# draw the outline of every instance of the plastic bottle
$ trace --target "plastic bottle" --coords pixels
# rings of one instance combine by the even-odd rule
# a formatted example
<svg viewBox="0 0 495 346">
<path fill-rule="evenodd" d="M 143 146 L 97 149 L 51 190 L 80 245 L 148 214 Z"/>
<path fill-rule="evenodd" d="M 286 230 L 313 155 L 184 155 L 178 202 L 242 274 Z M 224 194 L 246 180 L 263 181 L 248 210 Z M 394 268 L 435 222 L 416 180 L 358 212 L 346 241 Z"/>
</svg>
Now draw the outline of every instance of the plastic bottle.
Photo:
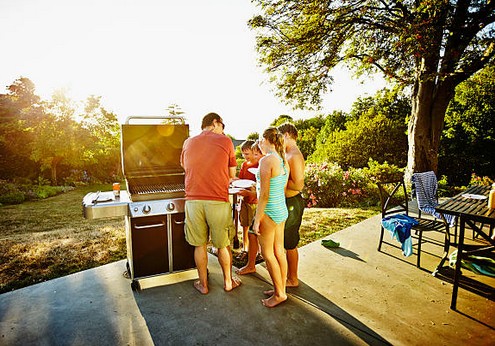
<svg viewBox="0 0 495 346">
<path fill-rule="evenodd" d="M 495 209 L 495 183 L 493 183 L 491 189 L 489 193 L 488 204 L 488 208 L 491 209 Z"/>
</svg>

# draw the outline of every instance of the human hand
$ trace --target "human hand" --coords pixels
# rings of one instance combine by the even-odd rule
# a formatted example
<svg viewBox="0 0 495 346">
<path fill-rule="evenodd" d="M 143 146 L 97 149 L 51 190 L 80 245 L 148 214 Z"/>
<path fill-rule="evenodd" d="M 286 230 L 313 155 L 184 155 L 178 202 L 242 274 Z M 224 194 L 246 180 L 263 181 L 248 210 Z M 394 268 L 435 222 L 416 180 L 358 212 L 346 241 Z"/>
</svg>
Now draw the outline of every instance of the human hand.
<svg viewBox="0 0 495 346">
<path fill-rule="evenodd" d="M 253 186 L 247 189 L 243 189 L 238 192 L 238 195 L 245 197 L 248 196 L 255 197 L 256 195 L 256 188 Z"/>
<path fill-rule="evenodd" d="M 254 220 L 252 229 L 254 233 L 254 234 L 259 235 L 260 235 L 260 231 L 259 227 L 260 225 L 260 221 Z"/>
</svg>

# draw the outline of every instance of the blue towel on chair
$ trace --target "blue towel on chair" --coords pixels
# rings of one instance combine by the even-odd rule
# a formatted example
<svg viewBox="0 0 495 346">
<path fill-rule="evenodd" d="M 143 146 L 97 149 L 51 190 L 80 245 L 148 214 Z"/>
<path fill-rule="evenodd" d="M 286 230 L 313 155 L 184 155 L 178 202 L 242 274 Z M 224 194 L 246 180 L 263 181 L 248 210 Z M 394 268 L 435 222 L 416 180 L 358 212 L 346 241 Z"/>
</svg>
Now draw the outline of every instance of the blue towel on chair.
<svg viewBox="0 0 495 346">
<path fill-rule="evenodd" d="M 389 231 L 392 237 L 401 243 L 401 248 L 405 257 L 407 257 L 413 254 L 411 234 L 411 228 L 419 223 L 418 221 L 404 214 L 396 214 L 383 218 L 381 222 L 383 227 Z"/>
<path fill-rule="evenodd" d="M 435 173 L 432 171 L 428 171 L 426 172 L 418 173 L 414 173 L 412 177 L 412 181 L 415 185 L 418 207 L 421 211 L 434 216 L 439 219 L 441 219 L 441 214 L 434 209 L 439 205 L 437 198 L 437 188 L 438 182 Z M 455 224 L 455 216 L 446 214 L 444 214 L 445 219 L 452 228 Z"/>
</svg>

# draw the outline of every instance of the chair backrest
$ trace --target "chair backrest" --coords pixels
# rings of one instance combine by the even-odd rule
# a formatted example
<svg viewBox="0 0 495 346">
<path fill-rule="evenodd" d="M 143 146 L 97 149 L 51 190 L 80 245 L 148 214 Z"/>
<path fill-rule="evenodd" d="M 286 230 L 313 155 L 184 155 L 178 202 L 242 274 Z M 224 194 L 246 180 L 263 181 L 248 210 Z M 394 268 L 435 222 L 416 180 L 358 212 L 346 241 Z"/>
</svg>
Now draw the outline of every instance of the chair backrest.
<svg viewBox="0 0 495 346">
<path fill-rule="evenodd" d="M 403 179 L 404 178 L 390 181 L 380 182 L 377 183 L 379 189 L 381 204 L 382 218 L 388 215 L 393 214 L 400 213 L 404 213 L 408 216 L 408 197 L 405 184 Z"/>
<path fill-rule="evenodd" d="M 437 190 L 438 184 L 436 176 L 433 171 L 426 171 L 428 172 L 414 173 L 412 176 L 412 181 L 415 186 L 415 192 L 419 210 L 431 213 L 431 209 L 436 207 L 438 205 Z"/>
</svg>

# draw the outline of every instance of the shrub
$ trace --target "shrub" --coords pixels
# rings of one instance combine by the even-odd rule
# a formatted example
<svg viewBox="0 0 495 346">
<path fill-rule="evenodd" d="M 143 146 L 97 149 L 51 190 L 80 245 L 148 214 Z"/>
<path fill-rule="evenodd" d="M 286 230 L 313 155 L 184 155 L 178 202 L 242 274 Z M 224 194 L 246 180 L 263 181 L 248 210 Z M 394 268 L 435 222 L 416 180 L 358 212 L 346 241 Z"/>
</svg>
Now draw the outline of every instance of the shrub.
<svg viewBox="0 0 495 346">
<path fill-rule="evenodd" d="M 74 189 L 74 187 L 66 186 L 35 185 L 27 184 L 16 184 L 1 180 L 0 181 L 0 204 L 19 204 L 27 200 L 33 200 L 42 199 L 54 196 Z"/>
<path fill-rule="evenodd" d="M 368 167 L 360 169 L 350 168 L 347 171 L 335 163 L 307 164 L 305 175 L 305 187 L 303 193 L 306 199 L 307 207 L 340 207 L 377 205 L 379 202 L 379 194 L 376 181 L 389 180 L 403 175 L 403 170 L 394 165 L 390 165 L 387 163 L 380 164 L 375 161 L 371 160 L 368 163 Z"/>
<path fill-rule="evenodd" d="M 470 183 L 469 181 L 469 186 L 491 186 L 494 182 L 492 179 L 486 176 L 481 177 L 476 175 L 476 173 L 472 173 L 471 176 Z"/>
<path fill-rule="evenodd" d="M 11 192 L 4 194 L 0 195 L 0 205 L 3 204 L 20 204 L 24 202 L 25 198 L 24 194 L 22 192 L 18 191 L 19 192 Z"/>
<path fill-rule="evenodd" d="M 0 179 L 0 204 L 18 204 L 23 203 L 25 199 L 24 193 L 19 189 L 17 185 L 8 182 Z"/>
</svg>

